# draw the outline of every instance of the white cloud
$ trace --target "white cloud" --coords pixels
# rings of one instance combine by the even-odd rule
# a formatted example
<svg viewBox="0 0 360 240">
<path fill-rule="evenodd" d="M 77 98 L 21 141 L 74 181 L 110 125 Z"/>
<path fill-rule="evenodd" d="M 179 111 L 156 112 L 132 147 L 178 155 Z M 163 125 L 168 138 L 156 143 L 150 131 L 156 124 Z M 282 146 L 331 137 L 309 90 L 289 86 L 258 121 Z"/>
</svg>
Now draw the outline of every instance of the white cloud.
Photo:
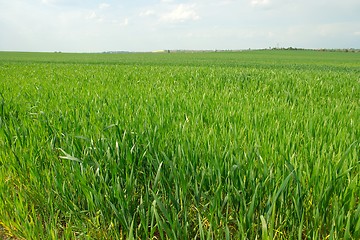
<svg viewBox="0 0 360 240">
<path fill-rule="evenodd" d="M 56 0 L 41 0 L 42 3 L 47 5 L 56 3 Z"/>
<path fill-rule="evenodd" d="M 126 18 L 123 20 L 124 21 L 120 23 L 120 26 L 124 26 L 122 27 L 128 26 L 129 22 L 129 20 L 130 19 Z"/>
<path fill-rule="evenodd" d="M 101 21 L 105 20 L 94 11 L 92 11 L 88 12 L 85 16 L 85 19 L 90 20 L 94 20 L 99 22 L 103 22 Z"/>
<path fill-rule="evenodd" d="M 265 6 L 269 4 L 270 4 L 270 0 L 251 0 L 251 5 L 256 6 Z"/>
<path fill-rule="evenodd" d="M 0 38 L 0 50 L 35 51 L 57 50 L 66 51 L 98 51 L 119 49 L 141 51 L 156 49 L 229 49 L 258 48 L 273 46 L 288 46 L 312 48 L 336 48 L 349 47 L 360 48 L 359 14 L 360 10 L 360 0 L 354 0 L 323 0 L 319 1 L 307 0 L 171 0 L 136 1 L 88 0 L 0 0 L 0 29 L 7 33 Z M 196 24 L 188 24 L 200 19 Z"/>
<path fill-rule="evenodd" d="M 99 9 L 106 9 L 110 7 L 111 5 L 106 3 L 102 3 L 100 4 L 99 5 Z"/>
<path fill-rule="evenodd" d="M 219 5 L 227 5 L 232 4 L 236 1 L 234 0 L 223 0 L 215 2 Z"/>
<path fill-rule="evenodd" d="M 93 11 L 92 11 L 88 13 L 86 17 L 86 19 L 96 19 L 97 18 L 97 14 Z"/>
<path fill-rule="evenodd" d="M 146 10 L 142 12 L 140 12 L 139 16 L 143 17 L 148 16 L 154 16 L 155 15 L 155 11 L 151 10 Z"/>
<path fill-rule="evenodd" d="M 160 19 L 161 21 L 166 22 L 176 23 L 177 22 L 184 22 L 190 20 L 196 20 L 200 19 L 200 17 L 195 10 L 195 5 L 193 4 L 190 5 L 186 4 L 180 4 L 176 6 L 176 8 L 168 13 L 163 14 Z"/>
</svg>

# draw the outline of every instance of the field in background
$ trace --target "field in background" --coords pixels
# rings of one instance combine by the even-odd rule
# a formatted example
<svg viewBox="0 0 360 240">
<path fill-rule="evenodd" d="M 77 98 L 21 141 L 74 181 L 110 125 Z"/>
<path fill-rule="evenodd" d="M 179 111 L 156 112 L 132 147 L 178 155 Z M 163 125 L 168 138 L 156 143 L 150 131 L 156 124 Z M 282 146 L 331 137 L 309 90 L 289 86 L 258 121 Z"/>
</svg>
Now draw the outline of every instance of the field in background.
<svg viewBox="0 0 360 240">
<path fill-rule="evenodd" d="M 0 53 L 0 236 L 10 235 L 27 239 L 119 239 L 123 238 L 132 239 L 245 239 L 323 239 L 330 238 L 360 239 L 360 53 L 301 51 L 268 51 L 221 52 L 219 53 L 104 54 L 26 53 Z"/>
</svg>

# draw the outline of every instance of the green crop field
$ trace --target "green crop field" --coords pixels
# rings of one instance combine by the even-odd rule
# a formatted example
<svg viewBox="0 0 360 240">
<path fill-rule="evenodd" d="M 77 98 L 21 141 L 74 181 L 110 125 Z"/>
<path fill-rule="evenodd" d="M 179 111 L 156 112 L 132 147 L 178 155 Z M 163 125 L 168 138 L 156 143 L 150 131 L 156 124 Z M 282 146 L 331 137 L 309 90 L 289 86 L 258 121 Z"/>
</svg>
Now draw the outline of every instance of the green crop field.
<svg viewBox="0 0 360 240">
<path fill-rule="evenodd" d="M 0 238 L 23 239 L 360 239 L 360 53 L 264 50 L 239 52 L 92 54 L 42 53 L 0 53 Z"/>
</svg>

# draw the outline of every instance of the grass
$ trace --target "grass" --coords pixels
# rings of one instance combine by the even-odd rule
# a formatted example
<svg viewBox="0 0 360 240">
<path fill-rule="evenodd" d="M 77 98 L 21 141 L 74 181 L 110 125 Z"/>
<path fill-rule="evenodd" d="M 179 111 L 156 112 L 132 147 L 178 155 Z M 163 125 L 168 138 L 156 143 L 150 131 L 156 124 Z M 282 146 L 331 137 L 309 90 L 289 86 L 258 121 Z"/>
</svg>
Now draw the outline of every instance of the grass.
<svg viewBox="0 0 360 240">
<path fill-rule="evenodd" d="M 7 234 L 26 239 L 190 239 L 194 238 L 203 239 L 360 239 L 359 169 L 360 125 L 359 103 L 360 95 L 360 55 L 355 53 L 340 53 L 301 51 L 251 51 L 235 53 L 113 54 L 0 53 L 0 150 L 0 206 L 0 221 Z"/>
</svg>

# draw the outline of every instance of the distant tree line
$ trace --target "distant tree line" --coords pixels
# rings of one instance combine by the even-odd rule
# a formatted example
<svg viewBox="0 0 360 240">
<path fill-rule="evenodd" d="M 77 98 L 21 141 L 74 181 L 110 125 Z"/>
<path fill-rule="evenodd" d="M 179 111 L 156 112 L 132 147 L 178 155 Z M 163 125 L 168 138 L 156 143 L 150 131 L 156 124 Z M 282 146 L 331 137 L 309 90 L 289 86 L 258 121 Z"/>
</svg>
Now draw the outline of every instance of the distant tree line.
<svg viewBox="0 0 360 240">
<path fill-rule="evenodd" d="M 268 49 L 273 50 L 311 50 L 318 51 L 335 52 L 360 52 L 360 49 L 351 48 L 343 49 L 330 49 L 326 48 L 314 49 L 296 48 L 296 47 L 278 48 L 280 47 L 271 48 L 271 47 Z"/>
</svg>

